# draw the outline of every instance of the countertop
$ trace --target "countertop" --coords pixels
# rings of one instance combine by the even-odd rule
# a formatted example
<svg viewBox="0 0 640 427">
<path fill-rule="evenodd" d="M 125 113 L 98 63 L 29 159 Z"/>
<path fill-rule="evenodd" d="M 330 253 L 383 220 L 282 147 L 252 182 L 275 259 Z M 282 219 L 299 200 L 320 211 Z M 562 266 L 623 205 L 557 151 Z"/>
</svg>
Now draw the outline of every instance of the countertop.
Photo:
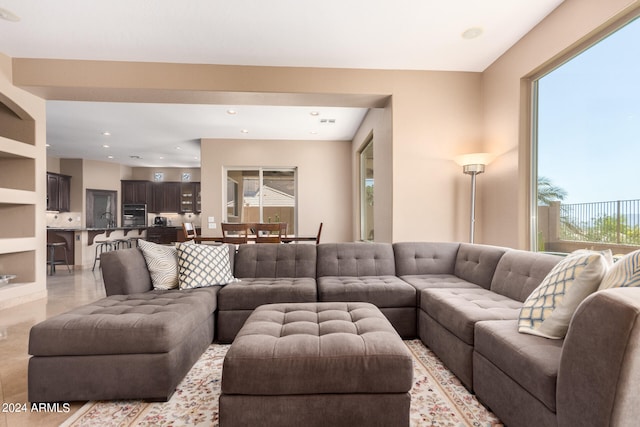
<svg viewBox="0 0 640 427">
<path fill-rule="evenodd" d="M 90 228 L 70 227 L 53 227 L 47 226 L 47 230 L 62 231 L 106 231 L 111 230 L 109 231 L 120 230 L 137 230 L 151 228 L 148 226 L 142 226 L 120 227 L 94 227 Z"/>
<path fill-rule="evenodd" d="M 134 227 L 106 227 L 82 228 L 60 227 L 47 227 L 47 231 L 62 232 L 88 232 L 88 241 L 87 243 L 89 246 L 93 244 L 94 238 L 98 235 L 106 233 L 107 239 L 113 231 L 119 230 L 124 231 L 124 237 L 130 232 L 128 231 L 137 230 L 139 235 L 150 227 L 146 226 L 136 226 Z"/>
</svg>

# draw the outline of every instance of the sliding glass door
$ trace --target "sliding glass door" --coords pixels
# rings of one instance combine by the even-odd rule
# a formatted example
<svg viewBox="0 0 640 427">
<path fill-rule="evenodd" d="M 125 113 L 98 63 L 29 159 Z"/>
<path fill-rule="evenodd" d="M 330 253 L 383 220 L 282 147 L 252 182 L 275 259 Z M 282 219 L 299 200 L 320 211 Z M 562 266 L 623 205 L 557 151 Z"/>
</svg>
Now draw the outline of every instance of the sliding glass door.
<svg viewBox="0 0 640 427">
<path fill-rule="evenodd" d="M 242 222 L 287 223 L 287 234 L 295 234 L 297 227 L 297 200 L 296 169 L 252 168 L 226 168 L 226 211 L 225 222 Z"/>
</svg>

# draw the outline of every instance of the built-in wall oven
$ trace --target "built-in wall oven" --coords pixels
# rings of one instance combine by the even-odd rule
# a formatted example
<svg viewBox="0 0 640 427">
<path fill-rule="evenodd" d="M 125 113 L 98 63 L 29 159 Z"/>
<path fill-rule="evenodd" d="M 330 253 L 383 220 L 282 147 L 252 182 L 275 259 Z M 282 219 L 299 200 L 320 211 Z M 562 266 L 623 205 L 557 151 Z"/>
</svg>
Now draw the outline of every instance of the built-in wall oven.
<svg viewBox="0 0 640 427">
<path fill-rule="evenodd" d="M 128 227 L 147 226 L 147 204 L 123 204 L 122 219 L 122 227 Z"/>
</svg>

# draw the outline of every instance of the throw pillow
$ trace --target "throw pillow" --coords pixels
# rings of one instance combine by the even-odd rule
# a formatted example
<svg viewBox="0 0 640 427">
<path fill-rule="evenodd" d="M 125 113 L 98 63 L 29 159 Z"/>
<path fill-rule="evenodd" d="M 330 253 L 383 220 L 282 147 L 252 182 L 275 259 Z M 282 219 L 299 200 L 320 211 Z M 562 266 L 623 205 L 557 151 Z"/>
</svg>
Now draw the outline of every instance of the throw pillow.
<svg viewBox="0 0 640 427">
<path fill-rule="evenodd" d="M 599 289 L 605 289 L 617 287 L 640 287 L 640 250 L 637 250 L 626 255 L 617 261 L 608 272 L 600 285 Z"/>
<path fill-rule="evenodd" d="M 176 248 L 172 246 L 161 245 L 143 240 L 139 240 L 138 244 L 144 256 L 150 275 L 154 289 L 173 289 L 178 287 L 178 261 Z"/>
<path fill-rule="evenodd" d="M 210 286 L 227 284 L 235 280 L 232 274 L 231 270 L 229 254 L 229 249 L 227 245 L 209 245 L 187 244 L 178 244 L 177 249 L 178 255 L 179 289 L 187 289 Z"/>
<path fill-rule="evenodd" d="M 519 315 L 518 328 L 519 332 L 554 339 L 563 339 L 566 334 L 572 316 L 580 303 L 589 295 L 597 290 L 611 262 L 611 255 L 598 252 L 580 250 L 570 254 L 556 265 L 526 300 Z"/>
</svg>

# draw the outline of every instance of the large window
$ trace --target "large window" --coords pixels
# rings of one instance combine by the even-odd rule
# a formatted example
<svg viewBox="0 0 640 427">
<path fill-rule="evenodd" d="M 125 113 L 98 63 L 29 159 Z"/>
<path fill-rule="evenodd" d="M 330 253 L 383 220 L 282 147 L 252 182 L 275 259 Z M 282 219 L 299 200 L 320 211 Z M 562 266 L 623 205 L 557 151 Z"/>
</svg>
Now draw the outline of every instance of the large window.
<svg viewBox="0 0 640 427">
<path fill-rule="evenodd" d="M 287 223 L 287 234 L 296 234 L 297 227 L 296 214 L 297 199 L 296 192 L 296 169 L 247 168 L 239 169 L 227 168 L 226 195 L 226 222 L 236 222 L 255 223 L 260 222 Z"/>
<path fill-rule="evenodd" d="M 640 246 L 640 187 L 636 184 L 640 159 L 640 58 L 637 53 L 640 36 L 640 20 L 636 19 L 537 80 L 534 85 L 536 111 L 534 147 L 534 182 L 538 208 L 534 214 L 538 219 L 534 239 L 539 250 L 566 252 L 585 247 L 611 247 L 615 253 L 627 252 Z"/>
</svg>

